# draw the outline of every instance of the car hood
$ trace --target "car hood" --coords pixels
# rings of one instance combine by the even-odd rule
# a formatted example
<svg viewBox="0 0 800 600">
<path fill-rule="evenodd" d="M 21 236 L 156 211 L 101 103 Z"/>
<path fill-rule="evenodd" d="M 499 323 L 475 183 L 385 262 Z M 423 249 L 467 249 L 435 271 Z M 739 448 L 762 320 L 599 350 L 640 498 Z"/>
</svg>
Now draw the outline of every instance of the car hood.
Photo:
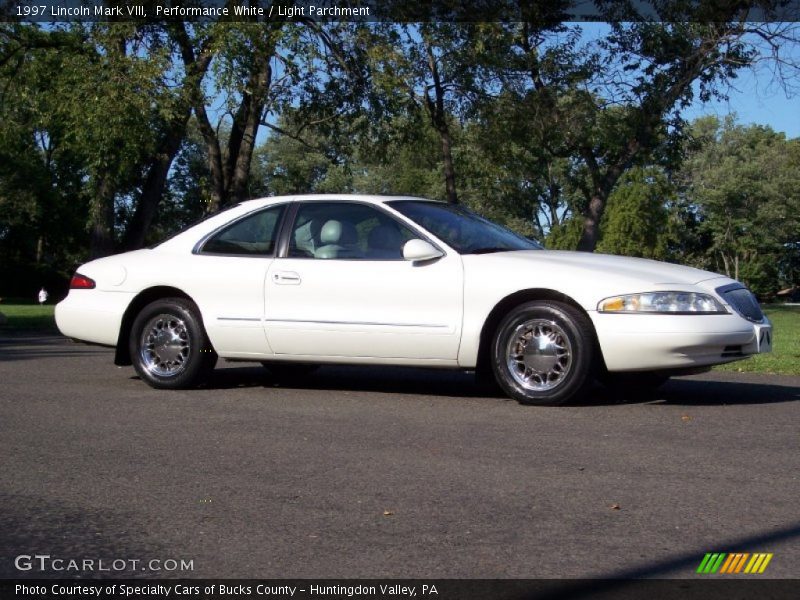
<svg viewBox="0 0 800 600">
<path fill-rule="evenodd" d="M 549 270 L 581 271 L 622 280 L 628 280 L 656 285 L 667 284 L 693 285 L 711 279 L 723 277 L 719 274 L 690 267 L 641 258 L 571 251 L 539 250 L 498 253 L 497 258 L 504 257 L 505 260 L 517 261 Z"/>
<path fill-rule="evenodd" d="M 472 255 L 462 255 L 465 277 L 465 293 L 469 295 L 489 295 L 502 297 L 520 290 L 542 288 L 555 290 L 572 298 L 588 311 L 595 309 L 599 300 L 615 295 L 665 290 L 699 291 L 712 294 L 716 288 L 734 281 L 718 274 L 693 268 L 645 259 L 579 252 L 542 250 L 531 250 Z"/>
</svg>

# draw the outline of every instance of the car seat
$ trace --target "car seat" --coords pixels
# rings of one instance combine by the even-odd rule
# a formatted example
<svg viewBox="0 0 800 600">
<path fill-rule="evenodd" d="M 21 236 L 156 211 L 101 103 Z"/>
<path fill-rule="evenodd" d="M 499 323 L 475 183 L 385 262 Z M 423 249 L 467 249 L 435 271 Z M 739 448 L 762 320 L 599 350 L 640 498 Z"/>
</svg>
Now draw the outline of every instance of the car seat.
<svg viewBox="0 0 800 600">
<path fill-rule="evenodd" d="M 303 256 L 314 257 L 316 249 L 321 245 L 319 239 L 321 226 L 319 219 L 311 219 L 294 231 L 294 241 L 293 245 L 296 252 L 292 252 L 292 256 Z"/>
<path fill-rule="evenodd" d="M 315 258 L 329 259 L 334 258 L 359 258 L 363 256 L 357 244 L 358 238 L 357 232 L 355 226 L 347 221 L 329 220 L 322 227 L 320 231 L 320 246 L 314 253 Z"/>
</svg>

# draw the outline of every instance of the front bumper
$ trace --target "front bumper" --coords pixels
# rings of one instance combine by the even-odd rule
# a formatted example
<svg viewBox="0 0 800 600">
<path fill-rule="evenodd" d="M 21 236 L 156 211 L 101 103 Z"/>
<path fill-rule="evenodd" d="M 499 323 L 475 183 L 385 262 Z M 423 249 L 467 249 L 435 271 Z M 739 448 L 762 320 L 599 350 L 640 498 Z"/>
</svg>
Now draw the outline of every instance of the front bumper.
<svg viewBox="0 0 800 600">
<path fill-rule="evenodd" d="M 771 325 L 766 317 L 759 325 L 752 323 L 735 314 L 717 315 L 659 315 L 637 314 L 608 314 L 593 312 L 589 314 L 594 323 L 606 366 L 609 371 L 626 371 L 676 369 L 708 366 L 736 361 L 760 352 L 769 351 L 771 340 Z"/>
</svg>

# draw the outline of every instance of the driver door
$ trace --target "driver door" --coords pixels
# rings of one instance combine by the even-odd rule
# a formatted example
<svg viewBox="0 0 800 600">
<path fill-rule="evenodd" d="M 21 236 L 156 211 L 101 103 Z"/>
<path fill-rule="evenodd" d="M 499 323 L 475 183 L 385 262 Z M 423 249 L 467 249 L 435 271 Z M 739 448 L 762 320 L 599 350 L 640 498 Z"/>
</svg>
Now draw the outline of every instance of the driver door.
<svg viewBox="0 0 800 600">
<path fill-rule="evenodd" d="M 405 242 L 422 236 L 379 207 L 359 202 L 306 201 L 300 204 L 290 228 L 287 256 L 276 258 L 270 266 L 265 283 L 265 327 L 270 346 L 277 355 L 311 358 L 369 358 L 414 360 L 421 364 L 456 362 L 460 338 L 463 309 L 463 271 L 460 257 L 453 253 L 425 263 L 403 260 L 402 249 Z"/>
</svg>

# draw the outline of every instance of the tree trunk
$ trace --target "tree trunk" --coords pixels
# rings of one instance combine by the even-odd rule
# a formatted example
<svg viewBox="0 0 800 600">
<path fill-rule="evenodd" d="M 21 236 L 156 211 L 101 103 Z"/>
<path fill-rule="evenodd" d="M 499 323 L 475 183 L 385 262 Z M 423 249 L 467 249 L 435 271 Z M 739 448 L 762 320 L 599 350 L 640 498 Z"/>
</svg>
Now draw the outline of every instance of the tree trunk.
<svg viewBox="0 0 800 600">
<path fill-rule="evenodd" d="M 431 99 L 429 93 L 425 91 L 425 102 L 432 124 L 440 136 L 447 200 L 451 204 L 458 204 L 459 200 L 456 189 L 454 164 L 452 156 L 452 141 L 447 120 L 444 102 L 445 93 L 441 80 L 437 62 L 430 45 L 425 45 L 428 58 L 428 64 L 434 84 L 435 99 Z"/>
<path fill-rule="evenodd" d="M 200 131 L 205 141 L 208 155 L 208 163 L 211 180 L 210 200 L 209 213 L 220 209 L 226 201 L 226 185 L 224 173 L 222 153 L 216 133 L 208 117 L 204 104 L 204 98 L 195 107 L 195 113 Z"/>
<path fill-rule="evenodd" d="M 239 124 L 241 133 L 238 140 L 236 156 L 230 181 L 229 198 L 230 202 L 240 202 L 249 199 L 248 186 L 250 169 L 258 131 L 267 96 L 272 80 L 272 71 L 269 61 L 272 54 L 263 57 L 263 62 L 251 78 L 252 86 L 252 92 L 246 103 L 243 102 L 243 117 Z"/>
<path fill-rule="evenodd" d="M 596 191 L 591 197 L 584 219 L 584 225 L 582 234 L 577 249 L 579 251 L 590 252 L 594 251 L 599 240 L 600 232 L 600 225 L 607 199 L 606 195 L 600 191 Z"/>
<path fill-rule="evenodd" d="M 729 260 L 727 256 L 724 252 L 721 252 L 720 255 L 723 261 L 724 268 L 726 277 L 730 277 L 731 275 L 730 268 L 730 264 Z"/>
<path fill-rule="evenodd" d="M 152 160 L 135 211 L 126 231 L 121 245 L 123 250 L 135 250 L 144 246 L 146 236 L 163 195 L 169 171 L 185 137 L 189 118 L 191 114 L 190 110 L 183 115 L 182 120 L 174 125 L 165 135 L 161 142 L 161 146 Z"/>
<path fill-rule="evenodd" d="M 90 258 L 94 259 L 110 255 L 114 252 L 114 192 L 113 187 L 107 177 L 101 177 L 97 184 L 94 196 L 90 206 L 90 225 L 91 229 L 90 240 Z"/>
<path fill-rule="evenodd" d="M 457 195 L 455 179 L 455 169 L 452 155 L 451 136 L 446 121 L 443 120 L 442 127 L 438 129 L 441 141 L 444 173 L 446 188 L 447 202 L 453 204 L 458 204 L 459 200 Z"/>
<path fill-rule="evenodd" d="M 225 188 L 222 161 L 222 154 L 216 133 L 210 123 L 205 106 L 205 97 L 202 90 L 202 81 L 210 65 L 213 55 L 215 36 L 207 38 L 196 53 L 183 23 L 178 23 L 173 30 L 173 34 L 180 47 L 185 70 L 187 74 L 185 88 L 187 120 L 193 108 L 202 137 L 206 143 L 208 154 L 208 161 L 212 184 L 209 212 L 217 211 L 223 203 Z"/>
<path fill-rule="evenodd" d="M 247 199 L 247 185 L 257 133 L 270 85 L 272 73 L 269 61 L 275 49 L 269 49 L 258 63 L 245 87 L 242 101 L 234 116 L 226 153 L 222 152 L 219 138 L 208 117 L 203 98 L 199 98 L 195 108 L 200 130 L 206 143 L 212 184 L 211 201 L 211 211 L 216 210 L 230 203 Z"/>
<path fill-rule="evenodd" d="M 144 246 L 146 236 L 163 196 L 171 166 L 186 136 L 187 129 L 193 106 L 201 95 L 201 85 L 210 64 L 212 57 L 208 40 L 197 54 L 188 37 L 184 24 L 178 22 L 172 30 L 172 34 L 179 44 L 184 64 L 185 74 L 182 85 L 179 108 L 176 108 L 175 116 L 167 123 L 166 129 L 155 155 L 151 161 L 142 191 L 133 216 L 124 237 L 122 244 L 123 249 L 128 250 L 138 249 Z"/>
</svg>

